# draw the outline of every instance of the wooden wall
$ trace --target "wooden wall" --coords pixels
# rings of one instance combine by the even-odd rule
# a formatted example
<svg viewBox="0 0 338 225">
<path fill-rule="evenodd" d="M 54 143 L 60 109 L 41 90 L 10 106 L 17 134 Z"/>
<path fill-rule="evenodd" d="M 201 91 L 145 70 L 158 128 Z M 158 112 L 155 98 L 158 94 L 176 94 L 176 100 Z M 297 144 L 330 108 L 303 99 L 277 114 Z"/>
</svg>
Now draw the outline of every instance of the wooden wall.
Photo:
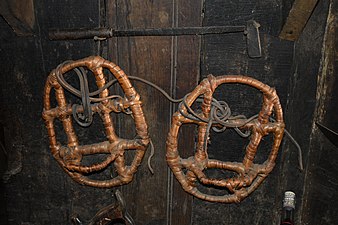
<svg viewBox="0 0 338 225">
<path fill-rule="evenodd" d="M 152 162 L 156 174 L 152 175 L 144 164 L 133 182 L 129 185 L 121 187 L 127 201 L 135 203 L 130 205 L 130 209 L 139 224 L 189 224 L 191 215 L 191 197 L 184 193 L 181 188 L 173 178 L 166 164 L 165 157 L 165 149 L 166 135 L 170 129 L 171 116 L 176 107 L 156 90 L 144 85 L 135 83 L 136 88 L 141 94 L 145 113 L 149 126 L 149 132 L 155 148 L 155 155 Z M 158 85 L 175 98 L 180 98 L 195 87 L 199 78 L 199 67 L 200 60 L 199 56 L 200 38 L 196 36 L 189 36 L 185 37 L 145 37 L 115 38 L 109 41 L 109 56 L 123 68 L 127 74 L 141 77 Z M 197 1 L 164 1 L 111 1 L 109 8 L 108 15 L 110 26 L 116 29 L 151 28 L 186 26 L 201 26 L 201 9 L 202 3 Z M 187 141 L 180 147 L 184 148 L 192 148 L 194 139 L 193 132 L 184 131 L 184 137 Z M 129 131 L 127 124 L 121 121 L 120 125 L 121 135 L 126 135 Z"/>
<path fill-rule="evenodd" d="M 112 194 L 117 189 L 121 190 L 127 203 L 127 208 L 137 224 L 147 225 L 230 224 L 278 224 L 283 192 L 290 189 L 295 190 L 298 197 L 296 217 L 299 224 L 315 224 L 310 221 L 314 218 L 317 224 L 337 224 L 336 210 L 332 208 L 336 198 L 334 161 L 328 159 L 335 157 L 334 149 L 314 126 L 316 119 L 328 124 L 335 120 L 335 94 L 334 69 L 329 77 L 322 68 L 324 63 L 333 64 L 331 50 L 327 58 L 323 53 L 323 44 L 334 47 L 332 31 L 324 37 L 329 6 L 331 4 L 331 16 L 336 18 L 336 4 L 321 0 L 299 40 L 295 42 L 280 40 L 278 36 L 292 1 L 288 0 L 265 0 L 243 1 L 214 0 L 210 1 L 194 0 L 180 1 L 176 0 L 142 1 L 110 0 L 88 1 L 39 1 L 35 2 L 36 21 L 33 36 L 23 37 L 16 36 L 6 22 L 0 16 L 0 54 L 1 70 L 0 121 L 3 128 L 0 132 L 7 154 L 1 157 L 1 166 L 9 164 L 1 186 L 1 224 L 70 224 L 70 216 L 77 212 L 84 221 L 88 220 L 101 208 L 113 202 Z M 299 172 L 295 147 L 285 138 L 274 170 L 254 193 L 239 204 L 229 204 L 211 203 L 193 198 L 183 191 L 165 162 L 165 142 L 172 115 L 178 106 L 170 102 L 157 91 L 139 82 L 132 82 L 141 96 L 150 136 L 154 144 L 155 152 L 152 162 L 155 174 L 150 173 L 146 164 L 148 152 L 134 179 L 130 184 L 108 190 L 85 187 L 76 183 L 63 172 L 49 152 L 47 134 L 41 115 L 43 86 L 48 73 L 60 63 L 66 60 L 83 58 L 90 55 L 100 55 L 116 63 L 129 75 L 141 77 L 158 85 L 175 98 L 182 97 L 193 89 L 207 75 L 241 74 L 253 77 L 276 88 L 284 110 L 287 128 L 302 146 L 306 172 Z M 262 58 L 248 58 L 245 37 L 242 33 L 217 35 L 173 37 L 118 37 L 99 42 L 91 40 L 61 41 L 50 41 L 47 36 L 50 28 L 90 28 L 107 26 L 117 29 L 229 25 L 245 25 L 252 18 L 261 24 Z M 260 93 L 253 89 L 238 85 L 226 85 L 217 92 L 217 98 L 228 102 L 234 114 L 243 114 L 248 117 L 258 112 L 261 102 Z M 230 161 L 241 161 L 247 140 L 240 138 L 232 131 L 220 134 L 212 133 L 209 157 Z M 195 136 L 194 127 L 187 127 L 181 134 L 180 153 L 186 156 L 193 155 Z M 103 138 L 100 121 L 96 119 L 90 128 L 77 130 L 85 143 L 93 143 Z M 120 137 L 130 137 L 133 127 L 130 119 L 119 115 L 114 117 Z M 270 148 L 268 137 L 260 149 L 256 160 L 261 163 Z M 322 102 L 318 100 L 325 89 L 331 95 Z M 320 197 L 320 192 L 325 192 L 323 201 Z M 324 86 L 317 87 L 318 79 Z M 319 215 L 312 214 L 319 210 Z"/>
<path fill-rule="evenodd" d="M 96 27 L 99 21 L 99 4 L 95 1 L 74 1 L 70 2 L 48 1 L 35 1 L 36 22 L 34 29 L 34 36 L 22 37 L 16 36 L 1 16 L 1 80 L 1 120 L 7 134 L 6 146 L 8 154 L 8 171 L 5 175 L 5 197 L 7 206 L 6 215 L 8 221 L 0 224 L 70 224 L 70 217 L 72 213 L 78 213 L 84 219 L 90 219 L 95 213 L 96 209 L 111 203 L 111 191 L 94 189 L 81 186 L 75 183 L 65 175 L 51 155 L 48 149 L 48 138 L 42 117 L 43 101 L 42 103 L 44 83 L 50 71 L 63 61 L 71 59 L 83 58 L 89 55 L 97 54 L 97 44 L 91 40 L 79 41 L 73 41 L 53 42 L 48 39 L 48 29 L 59 27 Z M 96 133 L 83 131 L 88 139 L 95 138 Z M 91 127 L 92 131 L 95 131 L 95 127 Z"/>
<path fill-rule="evenodd" d="M 261 24 L 260 33 L 262 48 L 262 58 L 249 58 L 247 54 L 246 38 L 240 33 L 236 34 L 203 37 L 201 65 L 202 77 L 206 77 L 210 73 L 216 76 L 227 74 L 240 74 L 253 77 L 276 88 L 283 107 L 287 106 L 287 91 L 290 77 L 293 54 L 293 43 L 279 39 L 278 34 L 282 24 L 281 9 L 279 3 L 275 1 L 244 1 L 240 3 L 232 1 L 206 1 L 204 26 L 217 25 L 230 25 L 245 24 L 247 20 L 253 19 Z M 193 224 L 209 224 L 278 224 L 278 215 L 280 207 L 278 196 L 282 195 L 284 190 L 278 186 L 278 177 L 281 172 L 278 167 L 283 162 L 279 157 L 277 166 L 271 174 L 255 192 L 239 204 L 223 204 L 211 203 L 200 200 L 194 198 L 193 211 Z M 248 118 L 258 112 L 261 106 L 262 97 L 257 90 L 241 85 L 224 85 L 217 94 L 217 99 L 227 101 L 234 115 L 244 114 Z M 238 136 L 235 132 L 230 130 L 220 134 L 212 134 L 209 149 L 209 157 L 229 161 L 242 161 L 247 140 Z M 271 139 L 263 140 L 255 162 L 263 163 L 266 158 L 269 148 L 267 144 Z M 242 215 L 249 215 L 250 219 Z"/>
<path fill-rule="evenodd" d="M 338 198 L 337 185 L 337 170 L 338 150 L 336 146 L 320 131 L 315 123 L 317 122 L 324 125 L 337 132 L 338 117 L 337 114 L 337 44 L 337 30 L 336 26 L 338 19 L 338 5 L 336 1 L 330 1 L 330 5 L 328 2 L 319 2 L 316 14 L 310 22 L 314 25 L 308 27 L 304 32 L 304 34 L 298 44 L 298 49 L 310 49 L 303 47 L 310 45 L 307 43 L 320 44 L 316 37 L 321 36 L 323 43 L 320 52 L 314 51 L 315 47 L 311 49 L 312 60 L 313 64 L 319 64 L 319 70 L 313 73 L 318 75 L 317 80 L 311 82 L 317 82 L 316 89 L 312 92 L 315 97 L 316 101 L 312 116 L 311 125 L 310 137 L 302 139 L 310 146 L 306 156 L 307 167 L 304 178 L 304 192 L 302 204 L 301 216 L 302 223 L 307 224 L 337 224 L 338 220 L 336 202 Z M 329 11 L 326 23 L 322 23 L 324 19 L 318 15 L 328 11 Z M 325 24 L 325 32 L 324 36 L 322 29 L 313 24 Z M 304 62 L 300 64 L 311 65 L 311 61 Z M 301 75 L 299 79 L 309 79 Z M 298 90 L 294 93 L 301 95 Z M 304 51 L 305 54 L 310 51 Z"/>
</svg>

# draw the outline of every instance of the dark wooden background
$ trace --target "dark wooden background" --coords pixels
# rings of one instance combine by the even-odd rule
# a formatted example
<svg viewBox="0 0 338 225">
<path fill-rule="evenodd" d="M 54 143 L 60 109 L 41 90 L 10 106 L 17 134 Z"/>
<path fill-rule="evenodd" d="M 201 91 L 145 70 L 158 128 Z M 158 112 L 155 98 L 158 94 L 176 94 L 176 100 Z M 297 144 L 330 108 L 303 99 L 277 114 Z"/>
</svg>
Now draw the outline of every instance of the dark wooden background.
<svg viewBox="0 0 338 225">
<path fill-rule="evenodd" d="M 1 64 L 0 125 L 0 139 L 6 150 L 0 152 L 0 172 L 3 176 L 0 195 L 1 208 L 0 215 L 0 224 L 21 225 L 70 224 L 70 216 L 77 212 L 83 220 L 89 220 L 98 210 L 114 201 L 112 195 L 115 190 L 121 190 L 126 201 L 128 210 L 137 224 L 152 225 L 260 224 L 279 224 L 282 197 L 285 190 L 294 190 L 297 195 L 296 221 L 300 224 L 337 224 L 337 170 L 338 150 L 320 132 L 313 123 L 317 121 L 337 130 L 337 92 L 335 50 L 336 44 L 334 23 L 337 19 L 337 2 L 320 0 L 298 41 L 293 42 L 281 40 L 278 35 L 292 5 L 293 0 L 256 0 L 250 1 L 212 0 L 208 1 L 196 0 L 180 1 L 176 0 L 140 1 L 113 0 L 85 1 L 47 1 L 35 0 L 34 36 L 18 37 L 4 19 L 0 16 L 0 60 Z M 47 133 L 41 116 L 43 87 L 49 72 L 64 60 L 85 58 L 90 55 L 100 55 L 116 63 L 129 75 L 141 77 L 158 85 L 175 98 L 180 98 L 192 90 L 207 75 L 243 74 L 253 77 L 276 88 L 283 106 L 287 128 L 303 148 L 305 172 L 299 173 L 296 148 L 285 138 L 274 170 L 254 193 L 239 204 L 209 203 L 192 197 L 184 192 L 171 173 L 165 161 L 165 142 L 172 114 L 178 106 L 170 102 L 155 90 L 139 82 L 133 82 L 142 99 L 144 112 L 148 122 L 150 135 L 155 147 L 155 154 L 152 163 L 156 174 L 151 175 L 146 164 L 148 152 L 133 181 L 127 185 L 107 190 L 84 187 L 72 181 L 59 167 L 49 152 Z M 93 40 L 55 41 L 48 40 L 48 30 L 52 28 L 91 28 L 108 26 L 117 29 L 231 25 L 245 25 L 252 18 L 261 24 L 262 58 L 248 58 L 245 37 L 242 33 L 218 35 L 173 37 L 120 37 L 98 42 Z M 217 92 L 217 98 L 228 102 L 234 114 L 243 114 L 250 116 L 258 112 L 261 99 L 260 92 L 240 85 L 226 85 Z M 212 133 L 209 157 L 230 161 L 241 161 L 246 141 L 229 131 L 221 134 Z M 181 133 L 180 154 L 187 156 L 193 154 L 195 135 L 194 127 L 187 127 Z M 103 138 L 102 132 L 97 132 L 102 126 L 97 119 L 89 129 L 78 129 L 84 142 L 93 143 Z M 127 138 L 133 128 L 130 120 L 124 117 L 117 116 L 115 120 L 120 135 Z M 256 160 L 262 162 L 269 148 L 270 138 L 266 138 Z"/>
</svg>

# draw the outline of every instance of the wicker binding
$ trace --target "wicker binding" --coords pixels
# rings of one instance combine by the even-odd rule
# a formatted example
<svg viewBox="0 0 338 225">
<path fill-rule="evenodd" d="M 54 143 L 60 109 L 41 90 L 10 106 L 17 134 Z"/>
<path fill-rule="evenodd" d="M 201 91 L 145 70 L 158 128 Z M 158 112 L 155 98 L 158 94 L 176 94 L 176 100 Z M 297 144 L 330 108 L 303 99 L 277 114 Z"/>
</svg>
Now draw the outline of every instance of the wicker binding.
<svg viewBox="0 0 338 225">
<path fill-rule="evenodd" d="M 274 167 L 277 154 L 283 137 L 284 129 L 283 115 L 281 106 L 275 90 L 267 85 L 259 81 L 249 77 L 232 75 L 215 77 L 210 75 L 205 79 L 186 97 L 186 105 L 181 104 L 178 111 L 173 115 L 171 128 L 168 134 L 167 140 L 166 155 L 167 162 L 176 178 L 180 183 L 183 189 L 194 196 L 207 201 L 228 203 L 239 202 L 245 198 L 257 188 L 271 171 Z M 263 94 L 263 103 L 257 118 L 243 125 L 242 119 L 235 120 L 234 123 L 238 122 L 240 130 L 251 130 L 250 142 L 246 147 L 246 152 L 242 162 L 225 162 L 214 159 L 209 159 L 205 143 L 207 130 L 207 123 L 188 118 L 183 114 L 189 114 L 187 107 L 191 107 L 197 98 L 203 96 L 203 102 L 201 105 L 201 112 L 199 116 L 208 120 L 210 113 L 213 94 L 216 88 L 220 85 L 225 83 L 238 83 L 248 85 L 260 90 Z M 181 126 L 188 123 L 198 124 L 198 133 L 196 150 L 193 156 L 186 158 L 181 157 L 178 150 L 178 134 Z M 255 164 L 253 161 L 255 157 L 257 149 L 263 136 L 270 133 L 273 134 L 273 143 L 271 151 L 266 161 L 262 164 Z M 220 179 L 208 178 L 204 172 L 211 168 L 215 168 L 235 172 L 236 176 L 225 179 Z M 216 195 L 201 193 L 199 185 L 221 189 L 228 191 L 223 195 Z M 276 120 L 269 119 L 273 112 Z"/>
<path fill-rule="evenodd" d="M 126 74 L 116 65 L 98 56 L 92 56 L 83 59 L 62 64 L 50 73 L 45 84 L 44 95 L 44 106 L 43 115 L 49 136 L 50 148 L 52 154 L 59 164 L 70 177 L 80 184 L 102 188 L 109 188 L 128 183 L 132 180 L 133 176 L 142 160 L 149 142 L 147 126 L 141 106 L 140 97 L 131 84 Z M 109 91 L 106 87 L 98 96 L 102 99 L 99 103 L 93 104 L 90 106 L 93 113 L 98 113 L 102 119 L 105 129 L 107 140 L 102 142 L 88 145 L 80 145 L 78 138 L 73 127 L 72 110 L 72 106 L 67 103 L 63 86 L 58 81 L 56 73 L 64 74 L 78 67 L 90 69 L 95 76 L 96 84 L 99 89 L 103 87 L 107 82 L 102 70 L 106 68 L 115 76 L 125 95 L 125 98 L 113 99 L 108 99 Z M 122 139 L 116 134 L 110 112 L 120 112 L 122 108 L 130 110 L 135 123 L 137 136 L 133 139 Z M 100 172 L 112 164 L 114 165 L 117 173 L 115 177 L 104 180 L 98 180 L 90 178 L 88 174 Z M 66 145 L 62 145 L 58 142 L 54 124 L 55 119 L 61 120 L 68 142 Z M 81 164 L 83 156 L 93 154 L 106 154 L 107 156 L 104 161 L 91 165 L 85 165 Z M 132 150 L 136 151 L 135 155 L 130 165 L 126 165 L 124 153 L 128 150 Z M 54 88 L 57 103 L 57 107 L 51 108 L 51 92 Z M 83 111 L 83 107 L 79 107 L 75 110 Z"/>
</svg>

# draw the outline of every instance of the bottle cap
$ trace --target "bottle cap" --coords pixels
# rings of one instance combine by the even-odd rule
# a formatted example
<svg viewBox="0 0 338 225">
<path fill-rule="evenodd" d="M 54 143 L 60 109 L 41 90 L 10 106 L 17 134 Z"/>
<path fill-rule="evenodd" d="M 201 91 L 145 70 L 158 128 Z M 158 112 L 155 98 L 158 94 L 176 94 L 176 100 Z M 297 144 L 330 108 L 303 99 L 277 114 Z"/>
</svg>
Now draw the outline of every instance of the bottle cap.
<svg viewBox="0 0 338 225">
<path fill-rule="evenodd" d="M 283 207 L 289 207 L 295 209 L 295 193 L 291 191 L 286 191 L 284 194 Z"/>
</svg>

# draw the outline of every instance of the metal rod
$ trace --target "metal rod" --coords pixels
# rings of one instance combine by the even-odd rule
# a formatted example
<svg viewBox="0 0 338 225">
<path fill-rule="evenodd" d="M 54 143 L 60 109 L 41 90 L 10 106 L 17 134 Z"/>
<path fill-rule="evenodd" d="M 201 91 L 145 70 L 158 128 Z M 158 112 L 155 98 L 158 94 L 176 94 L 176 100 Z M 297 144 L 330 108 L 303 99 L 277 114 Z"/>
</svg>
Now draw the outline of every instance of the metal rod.
<svg viewBox="0 0 338 225">
<path fill-rule="evenodd" d="M 68 40 L 87 39 L 93 39 L 94 37 L 107 38 L 112 37 L 112 29 L 108 28 L 99 28 L 87 29 L 81 28 L 79 29 L 67 29 L 61 30 L 57 29 L 49 31 L 49 39 L 52 40 Z"/>
<path fill-rule="evenodd" d="M 76 29 L 66 29 L 62 30 L 56 29 L 49 31 L 49 39 L 54 40 L 69 40 L 84 39 L 103 38 L 118 37 L 141 36 L 170 36 L 193 35 L 221 34 L 229 33 L 233 33 L 244 32 L 247 26 L 211 26 L 209 27 L 188 27 L 166 28 L 137 29 L 129 30 L 114 30 L 110 28 Z"/>
</svg>

